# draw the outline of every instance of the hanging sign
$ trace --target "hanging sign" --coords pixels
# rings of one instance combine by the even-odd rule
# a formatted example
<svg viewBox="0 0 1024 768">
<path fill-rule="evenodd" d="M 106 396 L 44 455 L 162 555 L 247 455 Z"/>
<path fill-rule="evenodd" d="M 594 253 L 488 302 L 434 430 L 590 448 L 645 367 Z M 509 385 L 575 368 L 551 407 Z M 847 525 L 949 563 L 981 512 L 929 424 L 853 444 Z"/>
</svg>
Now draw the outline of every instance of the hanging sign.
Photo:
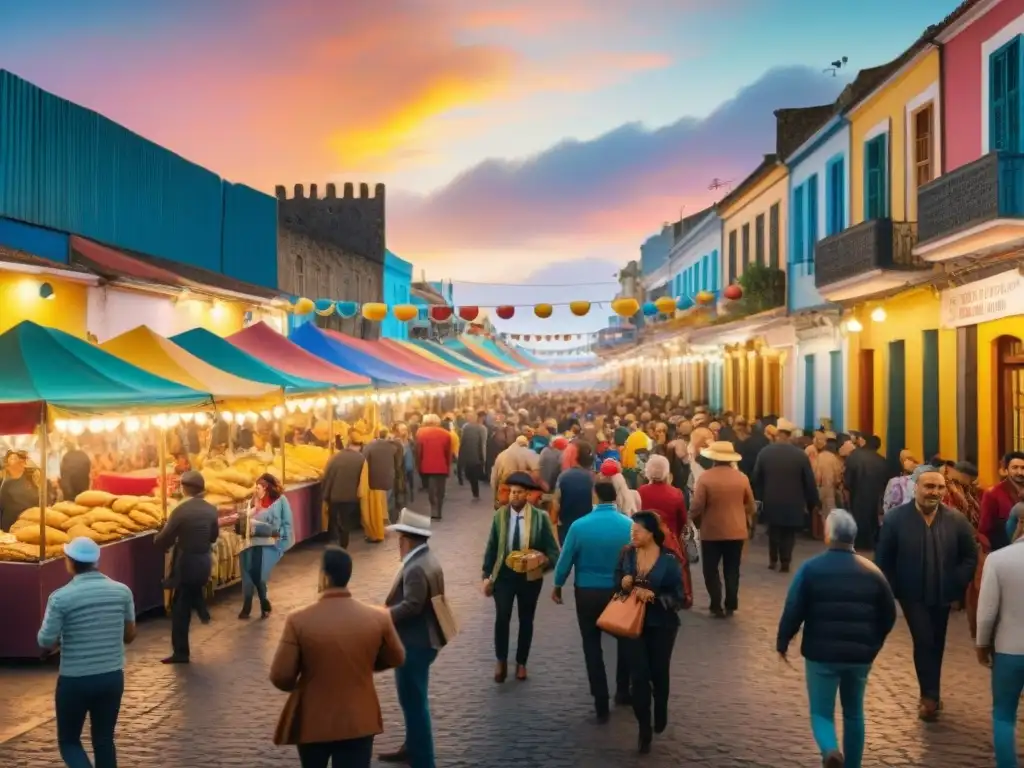
<svg viewBox="0 0 1024 768">
<path fill-rule="evenodd" d="M 1017 315 L 1024 315 L 1024 277 L 1014 269 L 994 276 L 942 291 L 940 295 L 941 311 L 940 319 L 943 327 L 954 328 L 972 325 Z"/>
</svg>

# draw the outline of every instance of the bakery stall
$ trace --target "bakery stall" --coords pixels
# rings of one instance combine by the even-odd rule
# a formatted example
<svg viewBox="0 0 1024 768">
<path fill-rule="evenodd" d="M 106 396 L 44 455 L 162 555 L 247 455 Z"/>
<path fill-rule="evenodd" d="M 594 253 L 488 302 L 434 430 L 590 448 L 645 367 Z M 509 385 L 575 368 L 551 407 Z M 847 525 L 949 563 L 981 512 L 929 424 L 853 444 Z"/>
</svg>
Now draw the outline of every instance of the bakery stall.
<svg viewBox="0 0 1024 768">
<path fill-rule="evenodd" d="M 167 484 L 153 485 L 145 496 L 116 494 L 91 488 L 91 470 L 79 457 L 89 457 L 83 447 L 90 438 L 102 435 L 117 440 L 120 454 L 131 444 L 132 461 L 161 463 L 166 425 L 214 411 L 213 396 L 153 375 L 68 334 L 25 321 L 0 336 L 0 356 L 6 363 L 0 370 L 0 438 L 4 443 L 4 473 L 0 494 L 0 614 L 5 617 L 5 629 L 0 635 L 0 658 L 34 658 L 40 653 L 35 640 L 49 594 L 71 580 L 61 553 L 63 545 L 78 535 L 91 537 L 104 547 L 99 570 L 131 587 L 139 614 L 163 605 L 164 558 L 153 544 L 153 535 L 165 519 L 173 502 L 166 493 Z"/>
</svg>

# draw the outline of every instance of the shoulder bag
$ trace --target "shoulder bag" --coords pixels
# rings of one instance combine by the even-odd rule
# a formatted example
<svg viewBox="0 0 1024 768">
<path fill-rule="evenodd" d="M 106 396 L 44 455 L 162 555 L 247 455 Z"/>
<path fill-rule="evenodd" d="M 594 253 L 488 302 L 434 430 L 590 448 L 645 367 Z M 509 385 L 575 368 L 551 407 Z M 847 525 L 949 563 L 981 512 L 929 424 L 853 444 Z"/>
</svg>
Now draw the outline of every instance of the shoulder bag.
<svg viewBox="0 0 1024 768">
<path fill-rule="evenodd" d="M 617 592 L 600 615 L 596 623 L 598 628 L 616 637 L 627 639 L 636 639 L 642 634 L 646 612 L 646 603 L 636 597 L 635 590 Z M 621 556 L 622 570 L 626 574 L 635 576 L 636 569 L 634 560 L 635 552 L 631 547 L 626 547 Z"/>
</svg>

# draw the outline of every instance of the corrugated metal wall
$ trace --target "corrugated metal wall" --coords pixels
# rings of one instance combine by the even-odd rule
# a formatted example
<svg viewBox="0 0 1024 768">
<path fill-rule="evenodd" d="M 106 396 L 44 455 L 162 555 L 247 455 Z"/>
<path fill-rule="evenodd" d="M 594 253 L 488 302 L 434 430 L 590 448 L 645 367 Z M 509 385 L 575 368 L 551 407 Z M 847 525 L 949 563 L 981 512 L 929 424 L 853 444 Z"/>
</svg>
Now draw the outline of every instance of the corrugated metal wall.
<svg viewBox="0 0 1024 768">
<path fill-rule="evenodd" d="M 223 182 L 221 178 L 95 113 L 57 97 L 9 73 L 0 70 L 0 215 L 56 230 L 77 234 L 112 246 L 219 272 L 260 285 L 276 288 L 276 200 L 252 190 Z M 231 231 L 225 232 L 225 215 Z"/>
<path fill-rule="evenodd" d="M 278 286 L 277 239 L 277 199 L 249 187 L 225 181 L 222 185 L 223 209 L 223 240 L 221 270 L 224 274 L 260 286 L 276 290 Z"/>
</svg>

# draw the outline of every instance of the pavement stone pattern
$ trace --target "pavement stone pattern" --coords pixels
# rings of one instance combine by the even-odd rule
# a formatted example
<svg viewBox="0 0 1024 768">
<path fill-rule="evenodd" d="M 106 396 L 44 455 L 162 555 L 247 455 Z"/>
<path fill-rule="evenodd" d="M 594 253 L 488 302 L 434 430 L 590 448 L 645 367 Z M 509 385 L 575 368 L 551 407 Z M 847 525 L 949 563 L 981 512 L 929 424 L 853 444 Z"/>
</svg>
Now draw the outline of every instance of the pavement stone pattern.
<svg viewBox="0 0 1024 768">
<path fill-rule="evenodd" d="M 462 626 L 462 634 L 439 658 L 432 671 L 431 697 L 438 765 L 444 768 L 498 768 L 516 760 L 548 768 L 583 766 L 689 766 L 707 768 L 796 768 L 821 766 L 810 733 L 801 660 L 795 644 L 792 668 L 779 662 L 774 652 L 776 626 L 790 576 L 768 571 L 763 533 L 748 548 L 743 568 L 739 613 L 730 621 L 710 620 L 698 565 L 694 570 L 695 608 L 684 614 L 673 661 L 670 725 L 649 756 L 636 755 L 636 726 L 630 709 L 617 709 L 605 727 L 594 722 L 569 588 L 564 607 L 550 602 L 550 575 L 539 610 L 528 682 L 493 683 L 492 604 L 478 593 L 480 561 L 490 519 L 487 502 L 475 502 L 452 479 L 444 521 L 438 522 L 432 545 L 446 567 L 446 585 Z M 271 736 L 285 696 L 271 687 L 266 674 L 287 613 L 315 599 L 319 543 L 299 547 L 280 562 L 269 588 L 275 611 L 269 620 L 238 621 L 239 590 L 223 593 L 212 608 L 213 622 L 193 629 L 193 663 L 187 667 L 164 667 L 158 660 L 169 652 L 167 619 L 141 622 L 138 641 L 129 648 L 126 691 L 118 732 L 120 764 L 134 768 L 193 768 L 198 765 L 268 768 L 298 765 L 294 749 L 274 747 Z M 901 619 L 874 668 L 868 690 L 866 768 L 985 768 L 992 765 L 989 673 L 976 663 L 964 615 L 956 614 L 951 621 L 944 673 L 945 709 L 940 723 L 927 725 L 916 718 L 917 691 L 909 635 Z M 52 708 L 54 667 L 0 668 L 0 765 L 4 768 L 59 768 Z M 383 601 L 399 564 L 396 541 L 390 537 L 383 545 L 355 544 L 354 594 L 369 601 Z M 376 747 L 389 750 L 404 739 L 392 674 L 382 674 L 377 681 L 386 728 Z M 814 554 L 822 545 L 806 540 L 798 544 L 797 562 Z M 606 661 L 613 659 L 613 640 L 606 639 Z"/>
</svg>

